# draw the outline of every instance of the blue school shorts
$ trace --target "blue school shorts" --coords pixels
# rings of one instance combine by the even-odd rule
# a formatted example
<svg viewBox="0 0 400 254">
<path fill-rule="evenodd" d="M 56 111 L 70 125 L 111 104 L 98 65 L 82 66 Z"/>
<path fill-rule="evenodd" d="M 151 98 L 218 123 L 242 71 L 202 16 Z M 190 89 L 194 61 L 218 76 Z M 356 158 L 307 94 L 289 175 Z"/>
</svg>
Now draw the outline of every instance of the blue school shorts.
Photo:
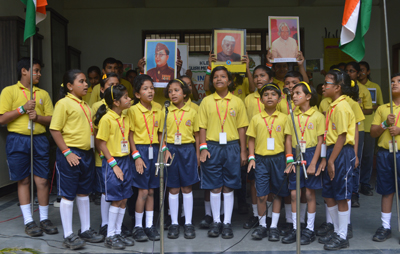
<svg viewBox="0 0 400 254">
<path fill-rule="evenodd" d="M 168 176 L 166 184 L 167 184 L 167 187 L 176 188 L 190 186 L 198 182 L 199 182 L 199 178 L 197 160 L 196 149 L 194 143 L 184 144 L 180 145 L 168 144 L 167 146 L 172 156 L 175 153 L 175 157 L 173 161 L 172 165 L 165 169 L 168 172 L 163 175 Z"/>
<path fill-rule="evenodd" d="M 221 145 L 217 142 L 209 141 L 208 140 L 207 145 L 210 156 L 204 163 L 201 163 L 201 189 L 214 189 L 219 188 L 223 186 L 234 189 L 241 189 L 241 168 L 240 149 L 239 140 L 234 141 L 230 141 L 225 145 Z"/>
<path fill-rule="evenodd" d="M 144 171 L 142 175 L 136 171 L 136 167 L 134 161 L 132 164 L 133 172 L 132 170 L 133 176 L 133 186 L 140 189 L 150 189 L 159 188 L 160 182 L 160 178 L 155 176 L 156 167 L 155 164 L 158 158 L 159 146 L 158 144 L 153 144 L 153 159 L 149 160 L 148 154 L 148 150 L 151 145 L 136 145 L 136 148 L 139 152 L 147 168 L 144 168 Z"/>
<path fill-rule="evenodd" d="M 334 163 L 335 167 L 335 177 L 331 182 L 328 172 L 328 167 L 326 167 L 322 175 L 323 181 L 322 196 L 325 198 L 332 198 L 338 200 L 350 199 L 352 194 L 352 183 L 353 185 L 352 177 L 353 171 L 355 164 L 355 156 L 354 149 L 352 145 L 345 145 L 340 152 Z M 330 145 L 332 146 L 327 147 L 327 155 L 326 160 L 328 162 L 333 150 L 334 145 Z"/>
<path fill-rule="evenodd" d="M 255 175 L 255 185 L 258 197 L 267 196 L 270 192 L 278 196 L 285 197 L 290 195 L 288 188 L 288 184 L 287 179 L 284 172 L 286 167 L 286 158 L 284 152 L 275 155 L 263 156 L 256 154 L 255 155 L 256 166 L 254 171 Z"/>
<path fill-rule="evenodd" d="M 113 170 L 106 161 L 102 163 L 104 168 L 105 174 L 105 198 L 107 202 L 114 201 L 119 201 L 130 198 L 133 194 L 132 187 L 133 176 L 132 171 L 132 164 L 134 163 L 132 157 L 129 155 L 122 157 L 114 157 L 118 165 L 122 171 L 124 175 L 123 176 L 123 181 L 117 178 Z"/>
<path fill-rule="evenodd" d="M 24 135 L 11 132 L 7 135 L 6 144 L 6 152 L 7 160 L 9 171 L 10 180 L 14 181 L 18 181 L 30 176 L 31 172 L 31 165 L 30 150 L 31 144 L 30 135 Z M 38 176 L 45 179 L 48 179 L 49 167 L 49 142 L 44 134 L 33 135 L 33 143 L 34 147 L 33 154 L 33 165 L 34 175 Z"/>
<path fill-rule="evenodd" d="M 322 187 L 322 170 L 319 176 L 312 175 L 308 175 L 308 179 L 306 180 L 304 176 L 304 171 L 302 165 L 300 168 L 300 188 L 304 188 L 305 187 L 309 189 L 314 189 L 314 190 L 323 188 Z M 313 158 L 315 153 L 316 147 L 312 147 L 310 148 L 306 148 L 306 153 L 303 153 L 303 159 L 306 160 L 307 164 L 306 165 L 306 169 L 307 169 L 311 162 Z M 295 190 L 296 188 L 296 173 L 292 172 L 289 175 L 289 189 L 291 190 Z M 317 172 L 321 159 L 319 159 L 315 167 L 315 173 Z M 295 155 L 295 160 L 297 160 L 296 153 L 296 149 L 293 149 L 293 155 Z"/>
<path fill-rule="evenodd" d="M 395 183 L 394 160 L 393 153 L 389 153 L 389 150 L 381 148 L 379 148 L 377 155 L 377 180 L 376 189 L 377 193 L 383 195 L 387 195 L 395 192 Z M 396 159 L 398 176 L 397 180 L 399 184 L 400 176 L 400 169 L 399 171 L 400 163 L 400 153 L 396 152 Z"/>
<path fill-rule="evenodd" d="M 105 172 L 102 167 L 95 167 L 95 174 L 93 188 L 93 192 L 104 193 L 105 191 L 105 186 L 104 182 L 105 176 L 104 174 Z M 104 167 L 104 161 L 107 161 L 103 159 L 102 162 L 102 163 Z"/>
<path fill-rule="evenodd" d="M 61 149 L 57 148 L 56 153 L 56 161 L 57 179 L 58 195 L 64 197 L 69 200 L 74 200 L 77 194 L 90 194 L 93 189 L 93 185 L 95 174 L 95 165 L 94 154 L 92 149 L 87 150 L 82 150 L 77 148 L 69 147 L 72 153 L 76 154 L 77 156 L 81 157 L 79 165 L 71 167 L 68 162 L 66 158 L 60 150 Z"/>
</svg>

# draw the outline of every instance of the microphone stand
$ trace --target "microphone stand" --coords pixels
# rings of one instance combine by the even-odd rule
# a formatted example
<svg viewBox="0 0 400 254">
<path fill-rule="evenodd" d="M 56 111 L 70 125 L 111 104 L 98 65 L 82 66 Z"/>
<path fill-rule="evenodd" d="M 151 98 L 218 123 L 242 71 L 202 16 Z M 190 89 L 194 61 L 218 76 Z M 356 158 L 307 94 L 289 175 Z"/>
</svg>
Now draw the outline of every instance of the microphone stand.
<svg viewBox="0 0 400 254">
<path fill-rule="evenodd" d="M 301 244 L 300 243 L 301 234 L 300 215 L 300 197 L 301 193 L 300 186 L 300 166 L 301 164 L 304 172 L 304 175 L 306 180 L 308 179 L 307 172 L 304 163 L 303 155 L 302 155 L 298 136 L 295 123 L 294 116 L 291 103 L 291 95 L 289 91 L 287 94 L 287 100 L 289 107 L 295 135 L 297 141 L 296 150 L 296 156 L 295 161 L 291 164 L 296 165 L 296 229 L 297 227 L 296 234 L 296 253 L 299 254 L 301 253 L 300 249 Z M 300 160 L 297 159 L 300 158 Z"/>
</svg>

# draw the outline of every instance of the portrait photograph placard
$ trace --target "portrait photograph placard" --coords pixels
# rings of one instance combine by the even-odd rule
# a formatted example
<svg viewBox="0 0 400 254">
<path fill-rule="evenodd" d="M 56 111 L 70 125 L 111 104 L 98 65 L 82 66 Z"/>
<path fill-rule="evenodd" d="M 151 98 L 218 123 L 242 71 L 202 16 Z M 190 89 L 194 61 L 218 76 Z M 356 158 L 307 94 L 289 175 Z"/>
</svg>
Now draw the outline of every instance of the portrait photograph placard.
<svg viewBox="0 0 400 254">
<path fill-rule="evenodd" d="M 211 66 L 212 69 L 218 66 L 224 66 L 230 71 L 236 73 L 246 73 L 246 64 L 243 64 L 241 60 L 245 54 L 246 44 L 246 29 L 230 29 L 226 28 L 224 29 L 214 29 L 212 38 L 213 54 L 216 54 L 217 61 L 212 63 Z"/>
<path fill-rule="evenodd" d="M 176 78 L 177 76 L 177 68 L 176 64 L 177 58 L 177 49 L 178 43 L 176 39 L 145 39 L 145 50 L 144 54 L 146 62 L 144 69 L 144 73 L 152 77 L 154 86 L 161 88 L 165 88 L 168 82 Z"/>
<path fill-rule="evenodd" d="M 377 89 L 375 88 L 367 88 L 370 92 L 373 105 L 374 104 L 378 103 L 377 102 Z"/>
<path fill-rule="evenodd" d="M 189 52 L 189 44 L 187 43 L 178 43 L 178 47 L 177 58 L 182 60 L 182 67 L 180 73 L 181 77 L 183 75 L 186 75 L 186 71 L 188 70 Z"/>
<path fill-rule="evenodd" d="M 296 62 L 297 60 L 298 51 L 300 50 L 300 36 L 299 17 L 288 17 L 290 16 L 283 17 L 273 16 L 269 16 L 268 21 L 269 41 L 270 49 L 272 57 L 274 63 L 281 62 Z"/>
</svg>

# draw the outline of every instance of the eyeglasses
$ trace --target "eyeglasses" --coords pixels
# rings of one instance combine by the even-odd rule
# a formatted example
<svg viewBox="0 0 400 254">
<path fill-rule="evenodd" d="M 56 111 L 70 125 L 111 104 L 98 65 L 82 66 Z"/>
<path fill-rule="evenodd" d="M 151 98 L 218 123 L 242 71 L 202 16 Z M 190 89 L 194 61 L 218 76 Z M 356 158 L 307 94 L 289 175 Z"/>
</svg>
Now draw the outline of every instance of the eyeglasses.
<svg viewBox="0 0 400 254">
<path fill-rule="evenodd" d="M 334 85 L 334 83 L 332 82 L 325 82 L 324 81 L 323 86 Z"/>
<path fill-rule="evenodd" d="M 155 57 L 162 57 L 166 55 L 167 54 L 155 53 Z"/>
</svg>

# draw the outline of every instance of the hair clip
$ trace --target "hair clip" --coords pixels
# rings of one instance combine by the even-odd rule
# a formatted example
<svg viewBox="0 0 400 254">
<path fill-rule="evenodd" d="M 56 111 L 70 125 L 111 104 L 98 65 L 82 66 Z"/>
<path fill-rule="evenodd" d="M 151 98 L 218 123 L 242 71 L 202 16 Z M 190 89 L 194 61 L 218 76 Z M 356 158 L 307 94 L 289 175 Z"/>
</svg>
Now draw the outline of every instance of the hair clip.
<svg viewBox="0 0 400 254">
<path fill-rule="evenodd" d="M 63 83 L 61 83 L 61 87 L 64 87 Z"/>
<path fill-rule="evenodd" d="M 113 101 L 114 101 L 113 92 L 113 86 L 111 86 L 111 96 Z"/>
<path fill-rule="evenodd" d="M 354 80 L 351 80 L 351 87 L 354 87 L 355 85 L 355 84 Z"/>
<path fill-rule="evenodd" d="M 102 77 L 102 79 L 107 79 L 107 74 L 104 74 Z"/>
</svg>

